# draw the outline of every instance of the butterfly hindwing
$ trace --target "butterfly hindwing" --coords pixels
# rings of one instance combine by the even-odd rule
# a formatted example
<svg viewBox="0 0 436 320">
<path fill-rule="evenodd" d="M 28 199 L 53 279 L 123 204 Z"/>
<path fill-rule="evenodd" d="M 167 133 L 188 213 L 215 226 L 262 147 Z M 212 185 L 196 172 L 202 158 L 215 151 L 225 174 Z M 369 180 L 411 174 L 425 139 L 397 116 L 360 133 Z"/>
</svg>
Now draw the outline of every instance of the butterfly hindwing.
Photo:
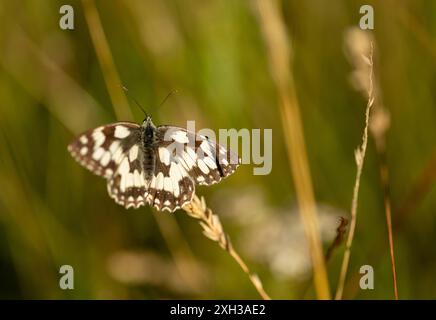
<svg viewBox="0 0 436 320">
<path fill-rule="evenodd" d="M 146 178 L 143 167 L 143 152 L 141 147 L 136 142 L 120 156 L 118 165 L 112 177 L 108 178 L 107 187 L 109 195 L 119 204 L 127 208 L 134 207 L 132 208 L 137 208 L 145 204 L 148 193 L 149 182 Z"/>
<path fill-rule="evenodd" d="M 156 156 L 156 162 L 155 173 L 152 178 L 149 188 L 149 193 L 147 199 L 147 203 L 158 210 L 167 210 L 171 212 L 183 207 L 183 206 L 191 201 L 195 189 L 193 180 L 188 175 L 186 171 L 181 166 L 174 162 L 167 163 L 162 161 L 160 156 Z M 158 147 L 158 154 L 162 155 L 162 149 L 167 149 L 164 147 Z"/>
</svg>

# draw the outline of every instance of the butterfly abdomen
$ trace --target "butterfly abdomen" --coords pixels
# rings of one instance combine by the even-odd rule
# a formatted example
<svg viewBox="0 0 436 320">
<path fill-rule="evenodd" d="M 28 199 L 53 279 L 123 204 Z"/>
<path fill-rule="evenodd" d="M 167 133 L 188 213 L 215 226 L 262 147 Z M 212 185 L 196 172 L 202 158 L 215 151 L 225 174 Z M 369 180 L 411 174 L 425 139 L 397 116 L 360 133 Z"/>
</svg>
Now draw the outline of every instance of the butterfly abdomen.
<svg viewBox="0 0 436 320">
<path fill-rule="evenodd" d="M 149 148 L 144 148 L 144 153 L 143 166 L 145 178 L 146 180 L 150 180 L 153 176 L 155 170 L 156 156 L 155 152 L 153 148 L 147 147 Z"/>
<path fill-rule="evenodd" d="M 155 128 L 148 124 L 144 129 L 143 135 L 142 140 L 143 138 L 143 152 L 144 156 L 143 163 L 144 174 L 146 180 L 150 180 L 153 176 L 155 170 L 156 158 L 156 152 L 155 147 L 157 140 Z"/>
</svg>

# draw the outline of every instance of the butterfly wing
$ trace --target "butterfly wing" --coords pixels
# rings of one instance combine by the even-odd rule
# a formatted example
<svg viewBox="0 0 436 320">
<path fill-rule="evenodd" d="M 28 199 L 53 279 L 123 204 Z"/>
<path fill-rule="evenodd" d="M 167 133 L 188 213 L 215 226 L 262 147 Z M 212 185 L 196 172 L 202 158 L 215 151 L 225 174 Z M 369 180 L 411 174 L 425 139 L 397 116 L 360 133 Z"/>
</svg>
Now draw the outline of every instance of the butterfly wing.
<svg viewBox="0 0 436 320">
<path fill-rule="evenodd" d="M 150 183 L 146 200 L 148 204 L 159 210 L 173 212 L 178 209 L 189 203 L 193 196 L 195 185 L 192 179 L 184 169 L 175 162 L 168 162 L 161 156 L 168 151 L 164 146 L 157 147 L 155 166 L 155 171 Z"/>
<path fill-rule="evenodd" d="M 138 124 L 129 122 L 119 122 L 92 129 L 82 134 L 68 145 L 68 150 L 76 161 L 95 174 L 108 178 L 114 174 L 125 152 L 131 148 L 135 143 L 140 127 Z"/>
<path fill-rule="evenodd" d="M 149 193 L 149 186 L 150 182 L 146 180 L 141 163 L 136 160 L 130 162 L 128 154 L 123 159 L 119 168 L 112 178 L 108 179 L 107 185 L 107 189 L 110 196 L 117 203 L 127 208 L 138 208 L 145 205 L 147 197 Z"/>
<path fill-rule="evenodd" d="M 103 126 L 86 132 L 81 135 L 68 146 L 68 149 L 74 158 L 82 165 L 92 172 L 96 174 L 104 177 L 108 180 L 107 187 L 109 195 L 118 203 L 128 208 L 133 207 L 137 208 L 145 203 L 144 199 L 147 195 L 148 184 L 144 177 L 143 168 L 143 154 L 140 142 L 140 127 L 138 124 L 129 122 L 120 122 Z"/>
<path fill-rule="evenodd" d="M 147 180 L 145 177 L 144 168 L 144 152 L 146 152 L 134 145 L 127 149 L 120 161 L 118 169 L 113 176 L 108 182 L 108 189 L 109 195 L 118 203 L 128 208 L 138 208 L 146 203 L 160 211 L 165 211 L 173 212 L 191 201 L 194 191 L 195 184 L 192 178 L 184 167 L 175 162 L 169 161 L 169 148 L 172 141 L 165 141 L 160 138 L 160 134 L 158 129 L 157 134 L 157 143 L 149 147 L 152 154 L 151 158 L 153 163 L 152 166 L 154 170 Z"/>
<path fill-rule="evenodd" d="M 159 126 L 157 129 L 157 143 L 155 151 L 155 171 L 150 184 L 146 201 L 150 205 L 159 210 L 167 210 L 172 212 L 190 202 L 194 193 L 195 188 L 195 184 L 208 185 L 217 183 L 234 172 L 239 164 L 239 158 L 229 150 L 205 137 L 188 131 L 182 128 L 170 126 Z"/>
<path fill-rule="evenodd" d="M 159 150 L 159 157 L 160 161 L 168 164 L 175 162 L 181 171 L 184 170 L 187 174 L 196 184 L 205 185 L 211 185 L 219 182 L 224 178 L 234 173 L 240 163 L 239 157 L 229 149 L 213 141 L 207 137 L 185 130 L 187 129 L 171 126 L 160 126 L 158 129 L 158 138 L 163 141 Z"/>
</svg>

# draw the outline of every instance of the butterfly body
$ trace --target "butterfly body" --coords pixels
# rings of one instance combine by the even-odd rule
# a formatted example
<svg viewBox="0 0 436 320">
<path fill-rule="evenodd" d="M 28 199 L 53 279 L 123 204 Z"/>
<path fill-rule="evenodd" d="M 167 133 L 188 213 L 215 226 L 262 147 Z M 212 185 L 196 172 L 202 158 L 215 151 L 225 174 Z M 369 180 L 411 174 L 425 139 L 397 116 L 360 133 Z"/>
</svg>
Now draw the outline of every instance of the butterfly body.
<svg viewBox="0 0 436 320">
<path fill-rule="evenodd" d="M 148 116 L 141 125 L 129 122 L 120 122 L 99 127 L 82 134 L 69 145 L 68 149 L 74 158 L 90 171 L 107 179 L 108 194 L 119 204 L 129 208 L 137 208 L 143 205 L 148 204 L 159 210 L 174 211 L 191 201 L 195 188 L 195 184 L 206 185 L 214 184 L 233 173 L 238 166 L 240 161 L 237 155 L 206 137 L 188 131 L 182 128 L 170 126 L 155 126 Z"/>
<path fill-rule="evenodd" d="M 156 149 L 158 145 L 159 140 L 157 136 L 157 132 L 158 132 L 156 127 L 151 120 L 152 119 L 148 117 L 143 123 L 140 130 L 141 132 L 141 139 L 143 148 L 143 152 L 144 156 L 143 163 L 144 174 L 146 175 L 146 180 L 150 180 L 152 177 L 155 169 L 156 157 Z"/>
</svg>

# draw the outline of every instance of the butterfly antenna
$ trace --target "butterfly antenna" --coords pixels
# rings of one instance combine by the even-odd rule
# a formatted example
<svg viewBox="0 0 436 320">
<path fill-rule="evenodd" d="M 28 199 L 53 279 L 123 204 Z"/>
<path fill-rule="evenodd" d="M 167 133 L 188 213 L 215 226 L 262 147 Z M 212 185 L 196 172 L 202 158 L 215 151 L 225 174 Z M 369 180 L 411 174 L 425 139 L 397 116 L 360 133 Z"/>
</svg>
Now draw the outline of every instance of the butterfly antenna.
<svg viewBox="0 0 436 320">
<path fill-rule="evenodd" d="M 162 101 L 159 105 L 160 108 L 168 99 L 168 98 L 172 96 L 173 94 L 178 93 L 178 90 L 176 89 L 172 89 L 174 90 L 170 91 L 167 95 Z"/>
<path fill-rule="evenodd" d="M 132 96 L 130 94 L 129 90 L 123 85 L 122 87 L 128 97 L 133 100 L 133 101 L 141 110 L 145 115 L 146 116 L 148 116 L 147 112 L 145 110 L 136 99 Z"/>
</svg>

